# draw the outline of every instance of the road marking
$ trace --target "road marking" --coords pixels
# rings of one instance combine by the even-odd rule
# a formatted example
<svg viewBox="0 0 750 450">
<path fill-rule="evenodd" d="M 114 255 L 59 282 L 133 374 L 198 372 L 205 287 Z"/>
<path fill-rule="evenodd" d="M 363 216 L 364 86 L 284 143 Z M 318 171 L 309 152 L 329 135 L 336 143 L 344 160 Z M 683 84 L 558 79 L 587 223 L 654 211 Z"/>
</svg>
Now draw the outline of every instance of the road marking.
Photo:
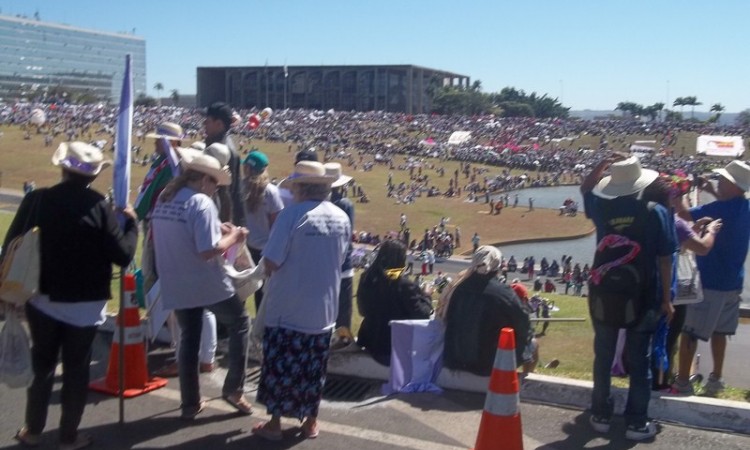
<svg viewBox="0 0 750 450">
<path fill-rule="evenodd" d="M 406 436 L 372 430 L 319 420 L 318 422 L 323 433 L 330 433 L 343 435 L 373 442 L 409 448 L 419 450 L 451 450 L 460 449 L 465 450 L 465 447 L 448 445 L 430 441 L 426 441 Z M 180 400 L 180 395 L 178 391 L 169 389 L 162 389 L 153 391 L 149 395 L 155 395 L 165 399 L 174 400 L 177 405 Z M 221 401 L 209 401 L 207 407 L 224 412 L 236 412 L 235 408 Z M 282 419 L 283 424 L 294 426 L 299 426 L 299 422 L 293 419 Z"/>
</svg>

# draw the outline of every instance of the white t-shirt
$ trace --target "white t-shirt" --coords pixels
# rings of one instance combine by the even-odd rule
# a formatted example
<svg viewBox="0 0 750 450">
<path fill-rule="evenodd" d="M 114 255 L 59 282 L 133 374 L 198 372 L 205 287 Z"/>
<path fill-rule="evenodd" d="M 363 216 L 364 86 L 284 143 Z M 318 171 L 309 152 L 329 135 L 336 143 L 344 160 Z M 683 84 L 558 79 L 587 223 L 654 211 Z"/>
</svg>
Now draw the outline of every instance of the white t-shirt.
<svg viewBox="0 0 750 450">
<path fill-rule="evenodd" d="M 245 211 L 246 225 L 249 231 L 247 238 L 247 245 L 251 248 L 258 250 L 262 250 L 268 240 L 270 229 L 269 215 L 279 212 L 284 208 L 284 204 L 279 193 L 278 187 L 269 183 L 264 190 L 262 202 L 255 212 Z"/>
<path fill-rule="evenodd" d="M 152 213 L 151 224 L 153 235 L 157 271 L 161 284 L 161 295 L 164 307 L 168 309 L 182 309 L 206 306 L 228 299 L 234 294 L 234 287 L 222 268 L 223 258 L 218 256 L 207 261 L 199 255 L 216 247 L 221 238 L 221 231 L 217 208 L 209 196 L 184 187 L 176 195 L 171 202 L 158 201 Z"/>
<path fill-rule="evenodd" d="M 351 234 L 351 224 L 347 214 L 330 202 L 305 201 L 286 207 L 277 218 L 263 252 L 264 257 L 279 266 L 267 282 L 264 300 L 266 304 L 265 325 L 269 327 L 281 327 L 309 334 L 320 334 L 334 327 L 338 311 L 338 300 L 342 266 Z"/>
</svg>

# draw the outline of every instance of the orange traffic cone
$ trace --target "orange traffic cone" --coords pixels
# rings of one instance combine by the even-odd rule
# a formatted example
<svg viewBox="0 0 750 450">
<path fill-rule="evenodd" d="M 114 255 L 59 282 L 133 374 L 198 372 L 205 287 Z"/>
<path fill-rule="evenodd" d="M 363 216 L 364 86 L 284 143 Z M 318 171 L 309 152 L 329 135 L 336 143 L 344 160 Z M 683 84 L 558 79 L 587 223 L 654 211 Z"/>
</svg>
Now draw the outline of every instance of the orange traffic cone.
<svg viewBox="0 0 750 450">
<path fill-rule="evenodd" d="M 134 274 L 125 274 L 123 280 L 123 289 L 127 302 L 124 308 L 123 317 L 118 316 L 108 364 L 107 375 L 103 378 L 90 383 L 89 388 L 95 391 L 112 395 L 119 395 L 119 362 L 121 347 L 124 353 L 123 397 L 128 398 L 137 396 L 165 386 L 168 380 L 161 378 L 148 378 L 144 337 L 140 321 L 137 299 L 135 293 L 136 287 Z M 124 325 L 124 346 L 119 342 L 119 327 Z"/>
<path fill-rule="evenodd" d="M 515 344 L 514 329 L 504 327 L 501 331 L 493 369 L 491 375 L 483 413 L 474 450 L 500 449 L 505 450 L 523 450 L 523 442 L 522 427 L 519 409 L 519 384 L 516 369 Z"/>
</svg>

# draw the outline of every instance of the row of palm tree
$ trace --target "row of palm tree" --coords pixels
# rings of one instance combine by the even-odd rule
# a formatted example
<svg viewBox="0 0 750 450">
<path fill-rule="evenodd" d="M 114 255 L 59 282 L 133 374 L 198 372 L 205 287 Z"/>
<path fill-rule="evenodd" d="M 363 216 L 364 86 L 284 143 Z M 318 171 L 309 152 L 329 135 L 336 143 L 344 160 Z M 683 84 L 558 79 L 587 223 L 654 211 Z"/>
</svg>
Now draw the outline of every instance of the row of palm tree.
<svg viewBox="0 0 750 450">
<path fill-rule="evenodd" d="M 153 88 L 157 91 L 158 95 L 157 94 L 158 100 L 158 104 L 161 105 L 161 93 L 164 89 L 164 85 L 160 82 L 154 84 Z M 174 105 L 177 105 L 180 97 L 178 89 L 172 89 L 170 94 L 170 98 L 172 99 Z"/>
<path fill-rule="evenodd" d="M 656 103 L 650 106 L 645 107 L 633 102 L 619 102 L 615 109 L 628 113 L 634 116 L 647 115 L 654 121 L 664 107 L 665 103 Z M 685 106 L 691 106 L 691 119 L 693 119 L 695 106 L 703 105 L 695 96 L 690 96 L 686 97 L 679 97 L 674 100 L 673 105 L 675 107 L 679 106 L 681 108 L 680 113 L 682 117 L 682 108 Z M 711 106 L 710 111 L 716 113 L 711 119 L 711 121 L 717 121 L 726 108 L 720 103 L 716 103 Z"/>
</svg>

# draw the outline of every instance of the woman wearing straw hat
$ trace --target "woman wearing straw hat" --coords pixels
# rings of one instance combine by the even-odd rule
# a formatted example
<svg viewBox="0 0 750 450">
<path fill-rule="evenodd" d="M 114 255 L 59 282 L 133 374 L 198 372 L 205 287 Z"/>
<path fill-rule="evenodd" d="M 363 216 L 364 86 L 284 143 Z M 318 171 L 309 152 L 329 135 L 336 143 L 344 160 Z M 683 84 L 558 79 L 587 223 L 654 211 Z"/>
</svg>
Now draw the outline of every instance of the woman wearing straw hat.
<svg viewBox="0 0 750 450">
<path fill-rule="evenodd" d="M 243 414 L 250 414 L 252 410 L 243 393 L 245 377 L 245 355 L 247 343 L 248 317 L 242 301 L 237 297 L 231 280 L 223 270 L 223 253 L 237 243 L 244 243 L 247 230 L 219 221 L 217 208 L 211 198 L 219 185 L 225 186 L 230 183 L 230 176 L 214 157 L 204 154 L 184 153 L 182 163 L 183 172 L 165 188 L 152 214 L 152 225 L 158 273 L 161 281 L 161 293 L 165 309 L 174 309 L 181 331 L 178 360 L 183 419 L 192 420 L 205 406 L 201 400 L 199 382 L 199 351 L 203 312 L 207 308 L 215 314 L 217 321 L 225 325 L 229 335 L 229 366 L 222 390 L 223 398 Z"/>
<path fill-rule="evenodd" d="M 351 224 L 345 213 L 326 199 L 330 194 L 333 177 L 326 176 L 325 169 L 320 162 L 302 161 L 295 165 L 295 172 L 281 183 L 282 187 L 289 187 L 294 195 L 295 203 L 285 208 L 276 219 L 263 253 L 268 280 L 264 304 L 263 364 L 257 398 L 259 402 L 265 404 L 272 419 L 253 428 L 253 433 L 269 440 L 281 440 L 282 436 L 280 419 L 283 415 L 303 421 L 302 432 L 305 438 L 314 438 L 318 435 L 317 416 L 325 379 L 331 336 L 337 315 L 341 268 L 351 236 Z"/>
<path fill-rule="evenodd" d="M 249 153 L 243 162 L 243 187 L 245 198 L 245 222 L 248 229 L 247 244 L 253 259 L 257 264 L 260 260 L 262 251 L 268 240 L 271 228 L 279 213 L 284 207 L 278 188 L 270 182 L 267 168 L 269 163 L 266 154 L 256 150 Z M 263 297 L 263 289 L 255 292 L 255 300 L 256 312 L 259 308 Z"/>
<path fill-rule="evenodd" d="M 126 221 L 122 230 L 112 209 L 103 196 L 89 186 L 109 163 L 98 148 L 81 142 L 62 143 L 52 157 L 52 163 L 62 169 L 62 181 L 50 188 L 36 190 L 25 196 L 7 233 L 3 247 L 33 226 L 41 228 L 41 270 L 39 294 L 27 302 L 26 309 L 32 343 L 33 381 L 27 392 L 25 423 L 15 438 L 27 447 L 41 445 L 41 434 L 45 426 L 58 358 L 62 354 L 63 382 L 61 399 L 60 449 L 81 449 L 92 444 L 92 437 L 78 431 L 87 396 L 92 345 L 98 325 L 104 323 L 106 302 L 111 296 L 112 264 L 127 266 L 133 258 L 137 244 L 136 214 L 130 206 L 122 211 Z"/>
</svg>

